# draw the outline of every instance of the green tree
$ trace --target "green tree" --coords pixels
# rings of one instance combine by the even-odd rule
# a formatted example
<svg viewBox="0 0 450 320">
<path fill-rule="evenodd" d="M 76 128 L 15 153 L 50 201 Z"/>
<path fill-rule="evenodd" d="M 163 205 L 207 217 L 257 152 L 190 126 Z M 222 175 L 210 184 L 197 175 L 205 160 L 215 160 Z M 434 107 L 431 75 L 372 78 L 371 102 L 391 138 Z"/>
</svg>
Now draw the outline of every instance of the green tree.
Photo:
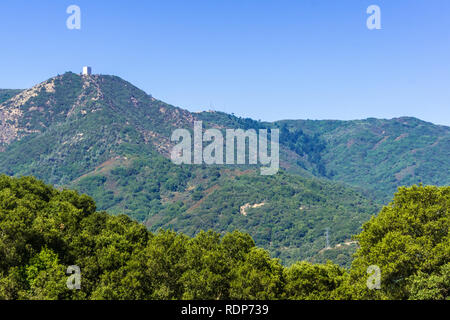
<svg viewBox="0 0 450 320">
<path fill-rule="evenodd" d="M 450 238 L 449 234 L 450 220 L 450 187 L 418 186 L 401 187 L 395 195 L 392 203 L 382 209 L 378 216 L 373 218 L 363 226 L 363 230 L 357 238 L 361 247 L 357 252 L 352 266 L 351 275 L 354 286 L 356 298 L 376 298 L 405 299 L 417 296 L 420 289 L 442 279 L 435 274 L 441 271 L 445 278 L 446 269 L 441 269 L 443 265 L 448 264 L 450 257 Z M 367 276 L 367 268 L 371 265 L 377 265 L 381 271 L 381 290 L 369 290 L 366 286 Z M 441 297 L 436 294 L 429 297 Z M 432 279 L 426 279 L 432 275 L 434 275 Z"/>
<path fill-rule="evenodd" d="M 409 298 L 411 299 L 424 300 L 439 300 L 450 299 L 450 262 L 441 267 L 438 271 L 430 275 L 425 273 L 421 272 L 414 276 L 410 280 L 410 287 L 409 289 L 411 294 Z"/>
<path fill-rule="evenodd" d="M 250 251 L 243 262 L 238 265 L 233 271 L 233 280 L 231 281 L 230 296 L 233 299 L 279 299 L 283 297 L 283 290 L 285 282 L 283 271 L 283 267 L 278 259 L 271 259 L 267 251 L 259 248 L 254 247 Z"/>
<path fill-rule="evenodd" d="M 346 270 L 330 262 L 323 265 L 317 264 L 312 264 L 308 262 L 298 262 L 286 269 L 286 285 L 285 290 L 286 298 L 300 300 L 322 300 L 343 299 L 348 298 L 345 292 L 345 285 L 348 280 L 348 275 Z"/>
</svg>

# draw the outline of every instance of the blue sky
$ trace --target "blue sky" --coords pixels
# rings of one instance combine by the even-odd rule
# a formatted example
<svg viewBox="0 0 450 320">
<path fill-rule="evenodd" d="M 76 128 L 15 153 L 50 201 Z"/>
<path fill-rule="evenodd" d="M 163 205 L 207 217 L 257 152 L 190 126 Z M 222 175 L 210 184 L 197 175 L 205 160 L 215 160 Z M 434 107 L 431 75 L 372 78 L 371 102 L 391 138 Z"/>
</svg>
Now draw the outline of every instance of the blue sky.
<svg viewBox="0 0 450 320">
<path fill-rule="evenodd" d="M 394 1 L 366 0 L 271 0 L 146 1 L 52 0 L 15 0 L 0 2 L 0 88 L 26 88 L 55 75 L 69 71 L 80 72 L 83 65 L 92 65 L 94 73 L 118 75 L 161 100 L 194 111 L 210 108 L 262 120 L 295 119 L 358 119 L 370 117 L 387 118 L 402 116 L 414 116 L 437 124 L 450 125 L 450 0 L 398 0 Z M 68 30 L 66 8 L 73 3 L 81 8 L 81 30 Z M 367 6 L 375 4 L 381 8 L 381 30 L 367 30 Z"/>
</svg>

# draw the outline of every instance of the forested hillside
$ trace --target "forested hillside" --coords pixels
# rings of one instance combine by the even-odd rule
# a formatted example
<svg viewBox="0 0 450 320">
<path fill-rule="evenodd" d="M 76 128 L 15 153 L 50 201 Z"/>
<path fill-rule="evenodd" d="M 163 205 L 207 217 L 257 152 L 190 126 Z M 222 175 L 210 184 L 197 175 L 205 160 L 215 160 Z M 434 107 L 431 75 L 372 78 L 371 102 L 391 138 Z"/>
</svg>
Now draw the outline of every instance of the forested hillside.
<svg viewBox="0 0 450 320">
<path fill-rule="evenodd" d="M 449 128 L 435 125 L 411 118 L 384 120 L 371 119 L 356 121 L 323 121 L 293 120 L 270 123 L 241 118 L 217 111 L 195 113 L 164 103 L 116 76 L 100 75 L 83 76 L 69 72 L 46 81 L 26 90 L 0 90 L 0 172 L 12 176 L 32 175 L 59 188 L 70 187 L 93 197 L 99 209 L 115 214 L 126 214 L 154 231 L 161 227 L 183 232 L 194 237 L 203 227 L 220 232 L 238 230 L 249 233 L 256 243 L 287 264 L 302 259 L 322 262 L 328 259 L 348 267 L 356 247 L 351 237 L 359 232 L 361 225 L 389 201 L 398 186 L 418 183 L 448 185 L 450 176 Z M 276 176 L 262 178 L 255 166 L 243 165 L 236 166 L 176 165 L 168 159 L 173 144 L 170 140 L 171 133 L 178 128 L 192 129 L 195 120 L 202 121 L 204 128 L 280 129 L 280 170 Z M 329 231 L 330 248 L 326 248 L 325 230 Z"/>
<path fill-rule="evenodd" d="M 219 232 L 238 230 L 250 233 L 258 245 L 268 249 L 274 257 L 279 257 L 286 263 L 313 257 L 326 246 L 324 233 L 327 227 L 330 231 L 329 241 L 332 246 L 349 241 L 352 235 L 359 233 L 361 225 L 377 212 L 379 206 L 353 190 L 340 184 L 317 179 L 305 178 L 280 171 L 277 175 L 270 177 L 262 176 L 255 170 L 229 169 L 212 166 L 177 166 L 161 156 L 155 155 L 151 157 L 143 154 L 139 157 L 128 156 L 120 158 L 75 181 L 73 185 L 76 189 L 93 196 L 97 199 L 100 208 L 115 214 L 123 213 L 145 223 L 150 230 L 171 229 L 193 236 L 201 229 L 208 228 Z M 343 265 L 348 265 L 351 261 L 349 252 L 340 249 L 340 256 L 335 258 Z"/>
<path fill-rule="evenodd" d="M 278 259 L 271 258 L 268 252 L 257 247 L 249 235 L 236 231 L 230 233 L 200 232 L 193 238 L 171 231 L 150 232 L 142 225 L 124 215 L 114 216 L 96 210 L 95 202 L 89 197 L 70 190 L 57 190 L 31 177 L 17 178 L 0 176 L 0 299 L 387 299 L 449 299 L 450 259 L 450 187 L 421 187 L 401 188 L 390 205 L 383 208 L 379 214 L 364 225 L 362 233 L 357 237 L 360 247 L 349 271 L 331 263 L 321 264 L 298 262 L 285 268 Z M 368 289 L 366 283 L 369 276 L 366 271 L 370 265 L 377 265 L 381 269 L 380 289 Z M 80 290 L 67 289 L 67 266 L 80 267 Z"/>
<path fill-rule="evenodd" d="M 436 125 L 410 117 L 404 117 L 392 119 L 370 119 L 349 121 L 327 120 L 285 120 L 272 123 L 256 121 L 248 118 L 241 118 L 221 112 L 202 112 L 195 116 L 209 124 L 219 124 L 226 127 L 247 129 L 272 128 L 280 128 L 280 143 L 286 148 L 281 151 L 284 168 L 294 173 L 298 172 L 299 168 L 292 166 L 293 162 L 302 169 L 317 176 L 343 182 L 366 192 L 366 194 L 384 203 L 388 203 L 399 186 L 421 183 L 439 185 L 450 185 L 450 127 Z M 292 152 L 298 156 L 292 159 Z"/>
<path fill-rule="evenodd" d="M 150 217 L 145 223 L 155 232 L 158 228 L 178 230 L 193 237 L 200 229 L 211 229 L 220 232 L 238 230 L 250 233 L 258 246 L 268 249 L 273 257 L 281 258 L 284 263 L 291 263 L 301 259 L 308 259 L 315 256 L 326 247 L 326 238 L 324 233 L 328 228 L 330 245 L 343 244 L 351 240 L 351 235 L 357 234 L 360 230 L 361 225 L 377 212 L 378 207 L 356 192 L 341 185 L 287 174 L 282 171 L 273 177 L 261 176 L 257 173 L 236 173 L 223 177 L 218 177 L 216 181 L 200 183 L 192 191 L 192 198 L 200 199 L 192 204 L 185 210 L 161 210 Z M 344 265 L 349 265 L 351 257 L 342 250 L 343 256 L 335 257 Z M 182 195 L 176 194 L 181 205 Z"/>
<path fill-rule="evenodd" d="M 321 142 L 314 144 L 320 148 L 318 161 L 311 160 L 323 168 L 322 172 L 330 179 L 345 182 L 353 186 L 366 190 L 385 203 L 391 199 L 393 193 L 400 186 L 420 183 L 438 185 L 450 185 L 450 128 L 446 126 L 440 126 L 409 117 L 403 117 L 390 120 L 374 119 L 347 121 L 333 121 L 291 120 L 278 123 L 288 128 L 293 132 L 300 131 L 317 139 Z"/>
</svg>

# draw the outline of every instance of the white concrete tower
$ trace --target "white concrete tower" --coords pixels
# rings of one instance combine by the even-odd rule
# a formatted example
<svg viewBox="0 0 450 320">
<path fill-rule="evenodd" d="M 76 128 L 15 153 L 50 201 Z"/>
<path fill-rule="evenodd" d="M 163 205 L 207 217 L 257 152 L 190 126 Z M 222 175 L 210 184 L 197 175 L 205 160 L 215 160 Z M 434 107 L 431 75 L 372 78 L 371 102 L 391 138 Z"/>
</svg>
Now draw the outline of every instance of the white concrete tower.
<svg viewBox="0 0 450 320">
<path fill-rule="evenodd" d="M 83 69 L 82 74 L 85 75 L 91 75 L 92 71 L 91 67 L 88 66 L 84 66 Z"/>
</svg>

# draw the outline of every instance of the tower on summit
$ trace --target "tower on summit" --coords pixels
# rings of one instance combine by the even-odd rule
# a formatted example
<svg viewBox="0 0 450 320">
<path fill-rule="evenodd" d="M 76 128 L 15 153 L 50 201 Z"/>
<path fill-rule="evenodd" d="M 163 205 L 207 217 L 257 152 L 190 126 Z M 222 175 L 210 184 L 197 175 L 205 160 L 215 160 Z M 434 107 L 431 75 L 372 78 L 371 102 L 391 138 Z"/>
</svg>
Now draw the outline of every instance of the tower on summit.
<svg viewBox="0 0 450 320">
<path fill-rule="evenodd" d="M 92 72 L 92 68 L 88 66 L 84 66 L 82 71 L 82 75 L 91 75 Z"/>
</svg>

